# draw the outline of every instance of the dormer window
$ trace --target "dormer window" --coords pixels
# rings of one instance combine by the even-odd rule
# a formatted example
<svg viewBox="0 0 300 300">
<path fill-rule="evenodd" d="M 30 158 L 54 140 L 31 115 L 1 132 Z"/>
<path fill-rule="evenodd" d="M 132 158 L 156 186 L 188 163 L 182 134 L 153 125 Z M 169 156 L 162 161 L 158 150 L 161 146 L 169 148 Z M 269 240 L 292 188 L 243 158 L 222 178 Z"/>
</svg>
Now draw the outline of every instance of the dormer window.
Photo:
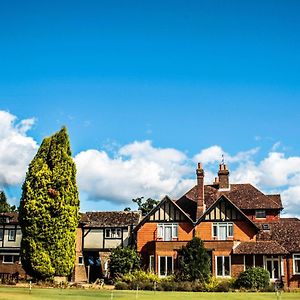
<svg viewBox="0 0 300 300">
<path fill-rule="evenodd" d="M 255 217 L 258 219 L 266 218 L 266 211 L 263 209 L 259 209 L 261 210 L 256 210 L 255 213 Z"/>
<path fill-rule="evenodd" d="M 262 227 L 263 230 L 270 230 L 269 224 L 263 224 Z"/>
</svg>

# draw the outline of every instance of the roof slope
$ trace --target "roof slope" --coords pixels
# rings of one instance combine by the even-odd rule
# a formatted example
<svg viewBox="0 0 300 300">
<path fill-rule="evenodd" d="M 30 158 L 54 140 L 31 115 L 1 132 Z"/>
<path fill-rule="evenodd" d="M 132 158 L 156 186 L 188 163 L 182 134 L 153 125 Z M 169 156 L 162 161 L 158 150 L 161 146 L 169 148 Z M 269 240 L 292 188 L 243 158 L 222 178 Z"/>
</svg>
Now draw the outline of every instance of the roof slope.
<svg viewBox="0 0 300 300">
<path fill-rule="evenodd" d="M 282 209 L 282 205 L 280 195 L 266 195 L 250 184 L 230 184 L 230 190 L 226 191 L 219 191 L 217 187 L 213 185 L 204 185 L 204 198 L 207 209 L 219 198 L 224 195 L 233 203 L 240 209 L 244 210 L 251 209 Z M 195 186 L 175 202 L 195 221 L 196 207 L 196 200 L 198 196 L 198 190 L 196 185 Z"/>
<path fill-rule="evenodd" d="M 117 227 L 128 226 L 132 225 L 135 226 L 139 223 L 141 216 L 140 212 L 132 211 L 126 212 L 128 211 L 105 211 L 103 212 L 87 212 L 81 215 L 81 223 L 88 227 Z"/>
<path fill-rule="evenodd" d="M 285 248 L 275 241 L 257 241 L 255 242 L 242 242 L 233 250 L 233 254 L 283 254 L 287 254 L 288 252 Z"/>
<path fill-rule="evenodd" d="M 17 212 L 9 212 L 5 213 L 0 213 L 0 217 L 8 217 L 9 219 L 9 223 L 18 223 L 18 219 L 19 213 Z"/>
<path fill-rule="evenodd" d="M 263 230 L 257 235 L 257 240 L 263 240 L 265 241 L 272 240 L 276 241 L 287 250 L 290 252 L 300 252 L 300 220 L 296 218 L 282 218 L 277 221 L 268 222 L 270 230 Z M 257 223 L 258 228 L 263 225 Z"/>
</svg>

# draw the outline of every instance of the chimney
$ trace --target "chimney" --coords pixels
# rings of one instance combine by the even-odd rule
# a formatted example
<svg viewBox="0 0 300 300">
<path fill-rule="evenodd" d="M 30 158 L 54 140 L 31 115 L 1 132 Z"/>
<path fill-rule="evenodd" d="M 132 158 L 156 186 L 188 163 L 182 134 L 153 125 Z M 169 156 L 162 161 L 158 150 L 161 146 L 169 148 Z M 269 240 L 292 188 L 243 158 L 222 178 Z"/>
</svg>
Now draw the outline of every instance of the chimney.
<svg viewBox="0 0 300 300">
<path fill-rule="evenodd" d="M 198 166 L 196 171 L 197 177 L 197 202 L 196 219 L 198 219 L 202 215 L 205 210 L 204 195 L 204 171 L 201 163 L 198 163 Z"/>
<path fill-rule="evenodd" d="M 224 163 L 219 165 L 218 177 L 219 179 L 219 189 L 229 189 L 229 171 L 226 164 L 225 165 Z"/>
</svg>

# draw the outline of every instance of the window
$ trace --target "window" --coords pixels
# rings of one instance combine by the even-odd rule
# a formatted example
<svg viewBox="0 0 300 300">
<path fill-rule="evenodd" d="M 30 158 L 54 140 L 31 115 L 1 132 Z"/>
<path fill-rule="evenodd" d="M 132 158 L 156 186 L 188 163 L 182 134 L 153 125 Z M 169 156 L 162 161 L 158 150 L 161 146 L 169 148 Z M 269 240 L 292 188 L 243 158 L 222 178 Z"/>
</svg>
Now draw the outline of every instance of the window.
<svg viewBox="0 0 300 300">
<path fill-rule="evenodd" d="M 300 254 L 293 254 L 293 270 L 294 272 L 292 273 L 296 274 L 300 274 Z"/>
<path fill-rule="evenodd" d="M 227 240 L 228 237 L 233 237 L 233 223 L 213 223 L 213 237 L 217 238 L 219 240 Z"/>
<path fill-rule="evenodd" d="M 84 263 L 83 262 L 83 258 L 84 257 L 80 256 L 78 258 L 78 263 L 79 265 L 83 265 Z"/>
<path fill-rule="evenodd" d="M 255 217 L 258 218 L 266 218 L 266 211 L 264 210 L 256 210 L 255 213 Z"/>
<path fill-rule="evenodd" d="M 216 276 L 219 277 L 227 277 L 231 276 L 231 267 L 230 256 L 216 256 Z"/>
<path fill-rule="evenodd" d="M 280 276 L 280 268 L 279 257 L 275 257 L 271 256 L 272 257 L 267 257 L 265 260 L 265 268 L 270 274 L 270 279 L 273 280 L 278 279 Z"/>
<path fill-rule="evenodd" d="M 2 229 L 0 229 L 0 241 L 3 241 L 4 230 Z"/>
<path fill-rule="evenodd" d="M 3 255 L 3 263 L 9 264 L 13 264 L 14 263 L 14 259 L 13 255 Z"/>
<path fill-rule="evenodd" d="M 149 271 L 154 273 L 155 271 L 155 266 L 154 255 L 150 255 L 149 258 Z"/>
<path fill-rule="evenodd" d="M 173 261 L 173 257 L 171 256 L 159 256 L 159 276 L 163 277 L 168 276 L 172 274 L 174 269 Z"/>
<path fill-rule="evenodd" d="M 168 224 L 158 224 L 157 235 L 158 238 L 163 240 L 164 241 L 173 241 L 171 240 L 178 237 L 178 224 L 170 223 L 166 223 Z"/>
<path fill-rule="evenodd" d="M 269 224 L 263 224 L 262 227 L 263 230 L 270 230 Z"/>
<path fill-rule="evenodd" d="M 16 230 L 14 229 L 9 229 L 8 232 L 8 241 L 15 241 L 16 235 Z"/>
<path fill-rule="evenodd" d="M 109 229 L 105 229 L 105 237 L 108 238 L 120 238 L 122 237 L 121 228 L 107 228 Z"/>
</svg>

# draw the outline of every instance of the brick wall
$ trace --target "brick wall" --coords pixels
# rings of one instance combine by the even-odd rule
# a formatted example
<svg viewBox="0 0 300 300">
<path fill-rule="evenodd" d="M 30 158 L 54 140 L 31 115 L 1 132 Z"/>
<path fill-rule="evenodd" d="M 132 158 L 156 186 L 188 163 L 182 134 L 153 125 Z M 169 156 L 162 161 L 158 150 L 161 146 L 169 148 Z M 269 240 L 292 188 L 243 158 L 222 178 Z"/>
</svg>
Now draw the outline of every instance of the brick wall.
<svg viewBox="0 0 300 300">
<path fill-rule="evenodd" d="M 84 262 L 83 255 L 83 251 L 82 246 L 83 248 L 82 241 L 82 228 L 77 228 L 76 235 L 76 248 L 75 263 L 73 272 L 72 279 L 74 282 L 86 282 L 87 280 L 86 268 Z M 82 264 L 79 264 L 79 257 L 82 257 Z"/>
<path fill-rule="evenodd" d="M 256 239 L 255 234 L 256 234 L 255 230 L 252 225 L 245 221 L 235 221 L 233 227 L 234 236 L 233 240 L 248 241 L 254 240 Z M 213 240 L 212 228 L 214 222 L 201 222 L 200 224 L 196 226 L 195 236 L 199 237 L 203 240 Z"/>
</svg>

